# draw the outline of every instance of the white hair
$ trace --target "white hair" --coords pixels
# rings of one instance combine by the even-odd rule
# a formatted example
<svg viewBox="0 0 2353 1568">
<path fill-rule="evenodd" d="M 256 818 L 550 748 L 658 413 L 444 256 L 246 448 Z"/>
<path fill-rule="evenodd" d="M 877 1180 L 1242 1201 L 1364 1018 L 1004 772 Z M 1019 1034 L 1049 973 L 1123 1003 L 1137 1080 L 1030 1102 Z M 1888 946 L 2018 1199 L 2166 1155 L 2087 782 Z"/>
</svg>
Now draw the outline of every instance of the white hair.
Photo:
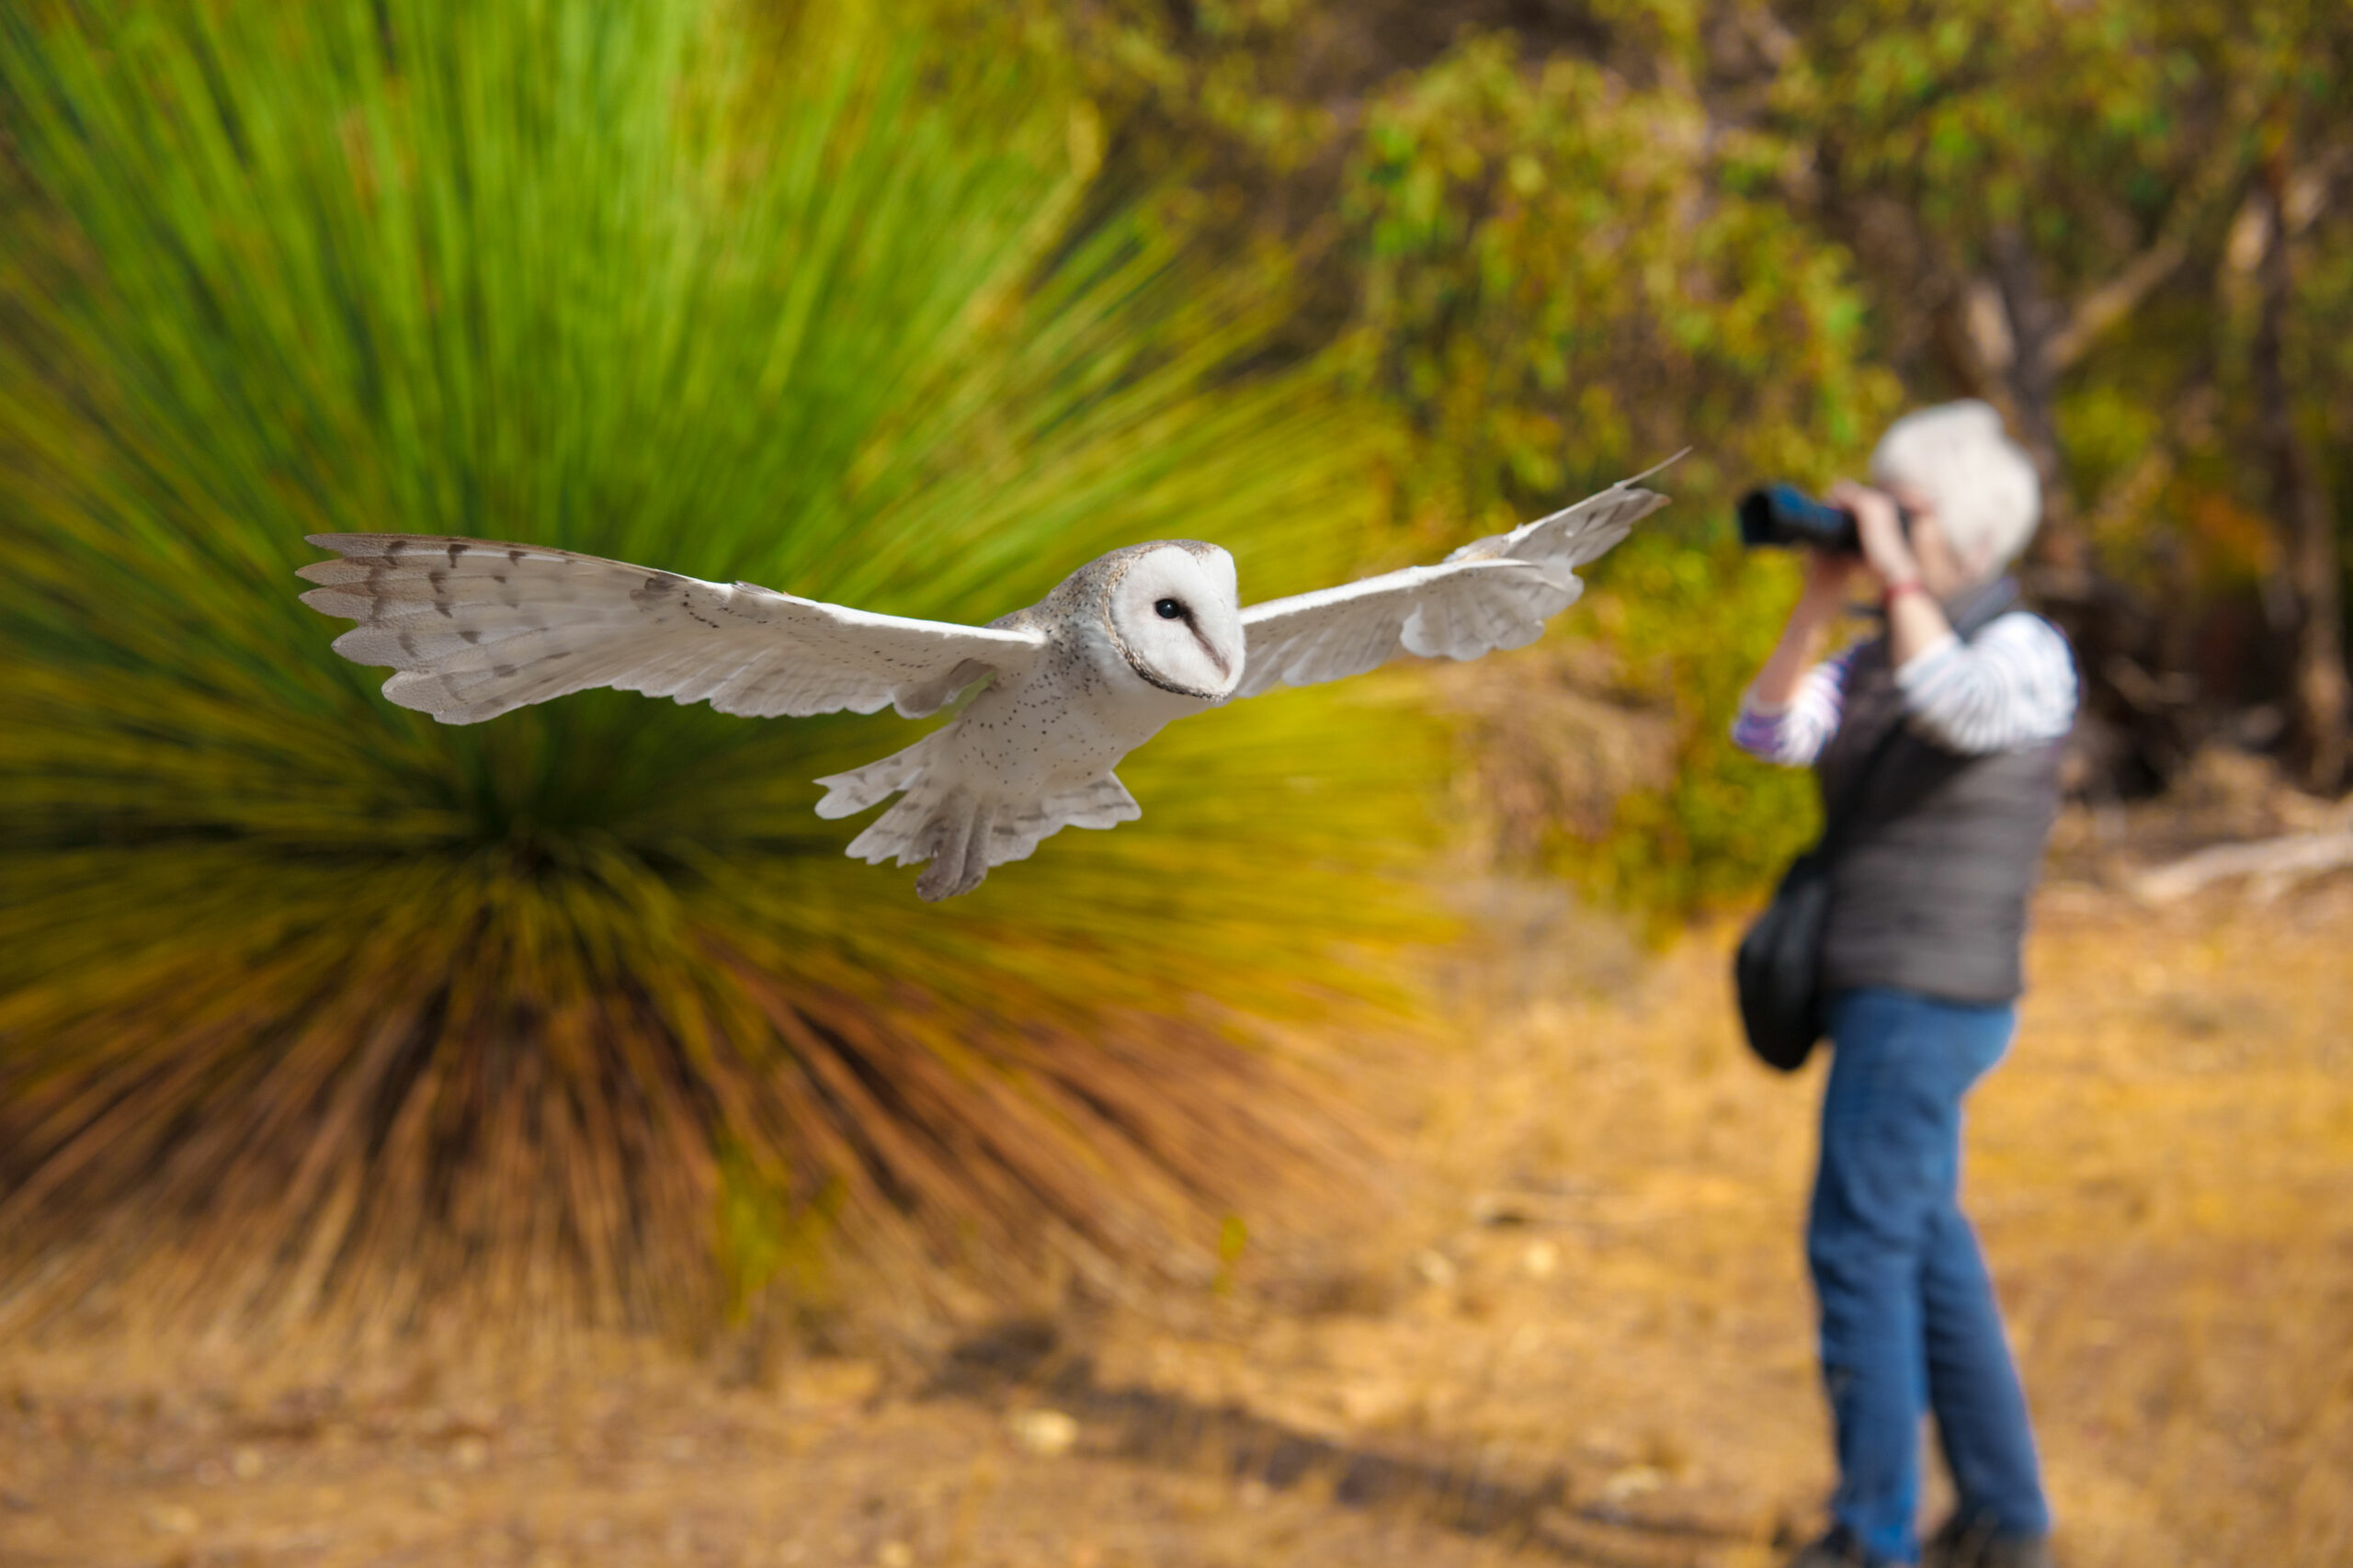
<svg viewBox="0 0 2353 1568">
<path fill-rule="evenodd" d="M 1870 461 L 1873 483 L 1881 486 L 1900 485 L 1918 493 L 1934 509 L 1938 523 L 1964 567 L 1975 577 L 1991 577 L 2018 556 L 2033 535 L 2040 516 L 2040 490 L 2036 468 L 2025 449 L 2006 434 L 1999 413 L 1983 401 L 1968 400 L 1919 409 L 1897 420 L 1883 435 Z"/>
</svg>

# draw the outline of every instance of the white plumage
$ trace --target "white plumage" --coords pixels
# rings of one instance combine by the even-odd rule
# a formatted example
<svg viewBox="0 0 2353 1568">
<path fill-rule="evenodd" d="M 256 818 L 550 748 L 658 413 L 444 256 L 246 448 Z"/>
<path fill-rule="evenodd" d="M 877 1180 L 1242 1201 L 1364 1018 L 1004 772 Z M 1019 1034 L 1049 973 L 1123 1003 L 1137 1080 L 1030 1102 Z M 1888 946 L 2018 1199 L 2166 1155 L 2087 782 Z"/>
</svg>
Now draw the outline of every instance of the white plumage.
<svg viewBox="0 0 2353 1568">
<path fill-rule="evenodd" d="M 1628 481 L 1569 508 L 1458 550 L 1444 562 L 1242 608 L 1233 559 L 1214 544 L 1166 540 L 1118 550 L 1081 567 L 1039 603 L 979 628 L 875 614 L 742 584 L 722 585 L 542 547 L 397 534 L 319 535 L 310 541 L 342 557 L 301 568 L 312 608 L 358 622 L 334 647 L 358 663 L 392 666 L 385 695 L 449 723 L 471 723 L 589 687 L 615 687 L 757 718 L 893 708 L 908 719 L 930 715 L 978 686 L 956 720 L 890 757 L 825 779 L 818 813 L 838 818 L 902 797 L 847 847 L 868 862 L 929 863 L 916 887 L 927 901 L 970 891 L 993 866 L 1023 858 L 1062 826 L 1107 828 L 1141 813 L 1111 769 L 1171 720 L 1281 685 L 1306 685 L 1367 672 L 1400 652 L 1460 660 L 1529 643 L 1583 591 L 1575 570 L 1605 552 L 1665 498 Z"/>
</svg>

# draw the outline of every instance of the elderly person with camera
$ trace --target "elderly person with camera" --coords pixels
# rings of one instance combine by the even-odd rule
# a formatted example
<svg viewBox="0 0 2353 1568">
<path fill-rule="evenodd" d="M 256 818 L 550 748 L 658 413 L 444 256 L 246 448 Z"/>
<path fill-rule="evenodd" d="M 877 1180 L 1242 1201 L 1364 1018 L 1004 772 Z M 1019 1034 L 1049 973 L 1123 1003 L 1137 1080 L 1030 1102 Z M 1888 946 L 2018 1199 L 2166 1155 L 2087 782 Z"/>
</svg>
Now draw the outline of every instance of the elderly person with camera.
<svg viewBox="0 0 2353 1568">
<path fill-rule="evenodd" d="M 1957 1199 L 1962 1098 L 2012 1040 L 2028 903 L 2057 805 L 2059 756 L 2077 703 L 2075 665 L 2061 632 L 2018 605 L 2006 570 L 2037 526 L 2040 495 L 2034 468 L 1986 404 L 1965 402 L 1915 412 L 1889 428 L 1871 460 L 1871 486 L 1842 483 L 1820 508 L 1787 492 L 1759 493 L 1743 510 L 1751 542 L 1806 543 L 1804 589 L 1780 639 L 1752 685 L 1734 729 L 1737 744 L 1768 762 L 1817 770 L 1828 821 L 1815 860 L 1821 911 L 1805 949 L 1818 992 L 1798 1053 L 1821 1031 L 1833 1044 L 1807 1240 L 1840 1476 L 1830 1534 L 1798 1553 L 1790 1568 L 1923 1562 L 1943 1568 L 2042 1568 L 2051 1524 L 2025 1401 L 1984 1262 Z M 1960 1503 L 1921 1551 L 1915 1539 L 1923 1413 L 1933 1413 Z M 1866 584 L 1883 607 L 1883 631 L 1824 659 L 1826 640 Z"/>
</svg>

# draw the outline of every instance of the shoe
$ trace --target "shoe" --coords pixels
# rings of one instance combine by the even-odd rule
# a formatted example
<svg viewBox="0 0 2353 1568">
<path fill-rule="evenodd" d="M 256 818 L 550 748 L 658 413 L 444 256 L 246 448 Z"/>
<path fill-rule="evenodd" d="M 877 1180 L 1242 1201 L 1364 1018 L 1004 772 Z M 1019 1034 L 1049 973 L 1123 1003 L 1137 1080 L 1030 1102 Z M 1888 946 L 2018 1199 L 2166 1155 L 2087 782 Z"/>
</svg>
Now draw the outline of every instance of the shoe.
<svg viewBox="0 0 2353 1568">
<path fill-rule="evenodd" d="M 1955 1515 L 1923 1543 L 1920 1568 L 2055 1568 L 2048 1536 L 2003 1535 L 1984 1523 Z"/>
<path fill-rule="evenodd" d="M 1801 1549 L 1783 1564 L 1781 1568 L 1872 1568 L 1870 1560 L 1859 1544 L 1843 1528 L 1835 1528 L 1827 1534 Z"/>
</svg>

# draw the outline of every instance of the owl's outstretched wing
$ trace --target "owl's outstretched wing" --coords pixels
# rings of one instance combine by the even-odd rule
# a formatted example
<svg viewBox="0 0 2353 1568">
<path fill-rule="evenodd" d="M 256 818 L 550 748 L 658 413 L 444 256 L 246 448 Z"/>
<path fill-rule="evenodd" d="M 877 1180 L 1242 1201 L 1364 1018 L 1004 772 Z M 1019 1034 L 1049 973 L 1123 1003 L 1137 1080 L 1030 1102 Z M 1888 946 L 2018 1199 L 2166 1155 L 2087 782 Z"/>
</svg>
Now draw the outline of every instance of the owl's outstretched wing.
<svg viewBox="0 0 2353 1568">
<path fill-rule="evenodd" d="M 1403 652 L 1462 660 L 1528 644 L 1541 635 L 1545 621 L 1574 603 L 1584 586 L 1574 572 L 1607 551 L 1667 498 L 1629 480 L 1556 513 L 1460 548 L 1438 565 L 1410 567 L 1348 585 L 1250 606 L 1241 613 L 1246 639 L 1245 675 L 1234 696 L 1254 696 L 1281 685 L 1308 685 L 1367 672 Z"/>
<path fill-rule="evenodd" d="M 333 645 L 352 661 L 396 669 L 382 689 L 390 699 L 449 723 L 475 723 L 523 706 L 590 687 L 615 687 L 754 717 L 877 710 L 890 703 L 909 718 L 934 711 L 989 671 L 1025 668 L 1044 643 L 1042 633 L 903 619 L 821 603 L 743 583 L 722 585 L 544 547 L 462 539 L 388 534 L 326 534 L 309 540 L 342 557 L 301 567 L 298 575 L 321 585 L 301 596 L 313 609 L 358 622 Z"/>
</svg>

